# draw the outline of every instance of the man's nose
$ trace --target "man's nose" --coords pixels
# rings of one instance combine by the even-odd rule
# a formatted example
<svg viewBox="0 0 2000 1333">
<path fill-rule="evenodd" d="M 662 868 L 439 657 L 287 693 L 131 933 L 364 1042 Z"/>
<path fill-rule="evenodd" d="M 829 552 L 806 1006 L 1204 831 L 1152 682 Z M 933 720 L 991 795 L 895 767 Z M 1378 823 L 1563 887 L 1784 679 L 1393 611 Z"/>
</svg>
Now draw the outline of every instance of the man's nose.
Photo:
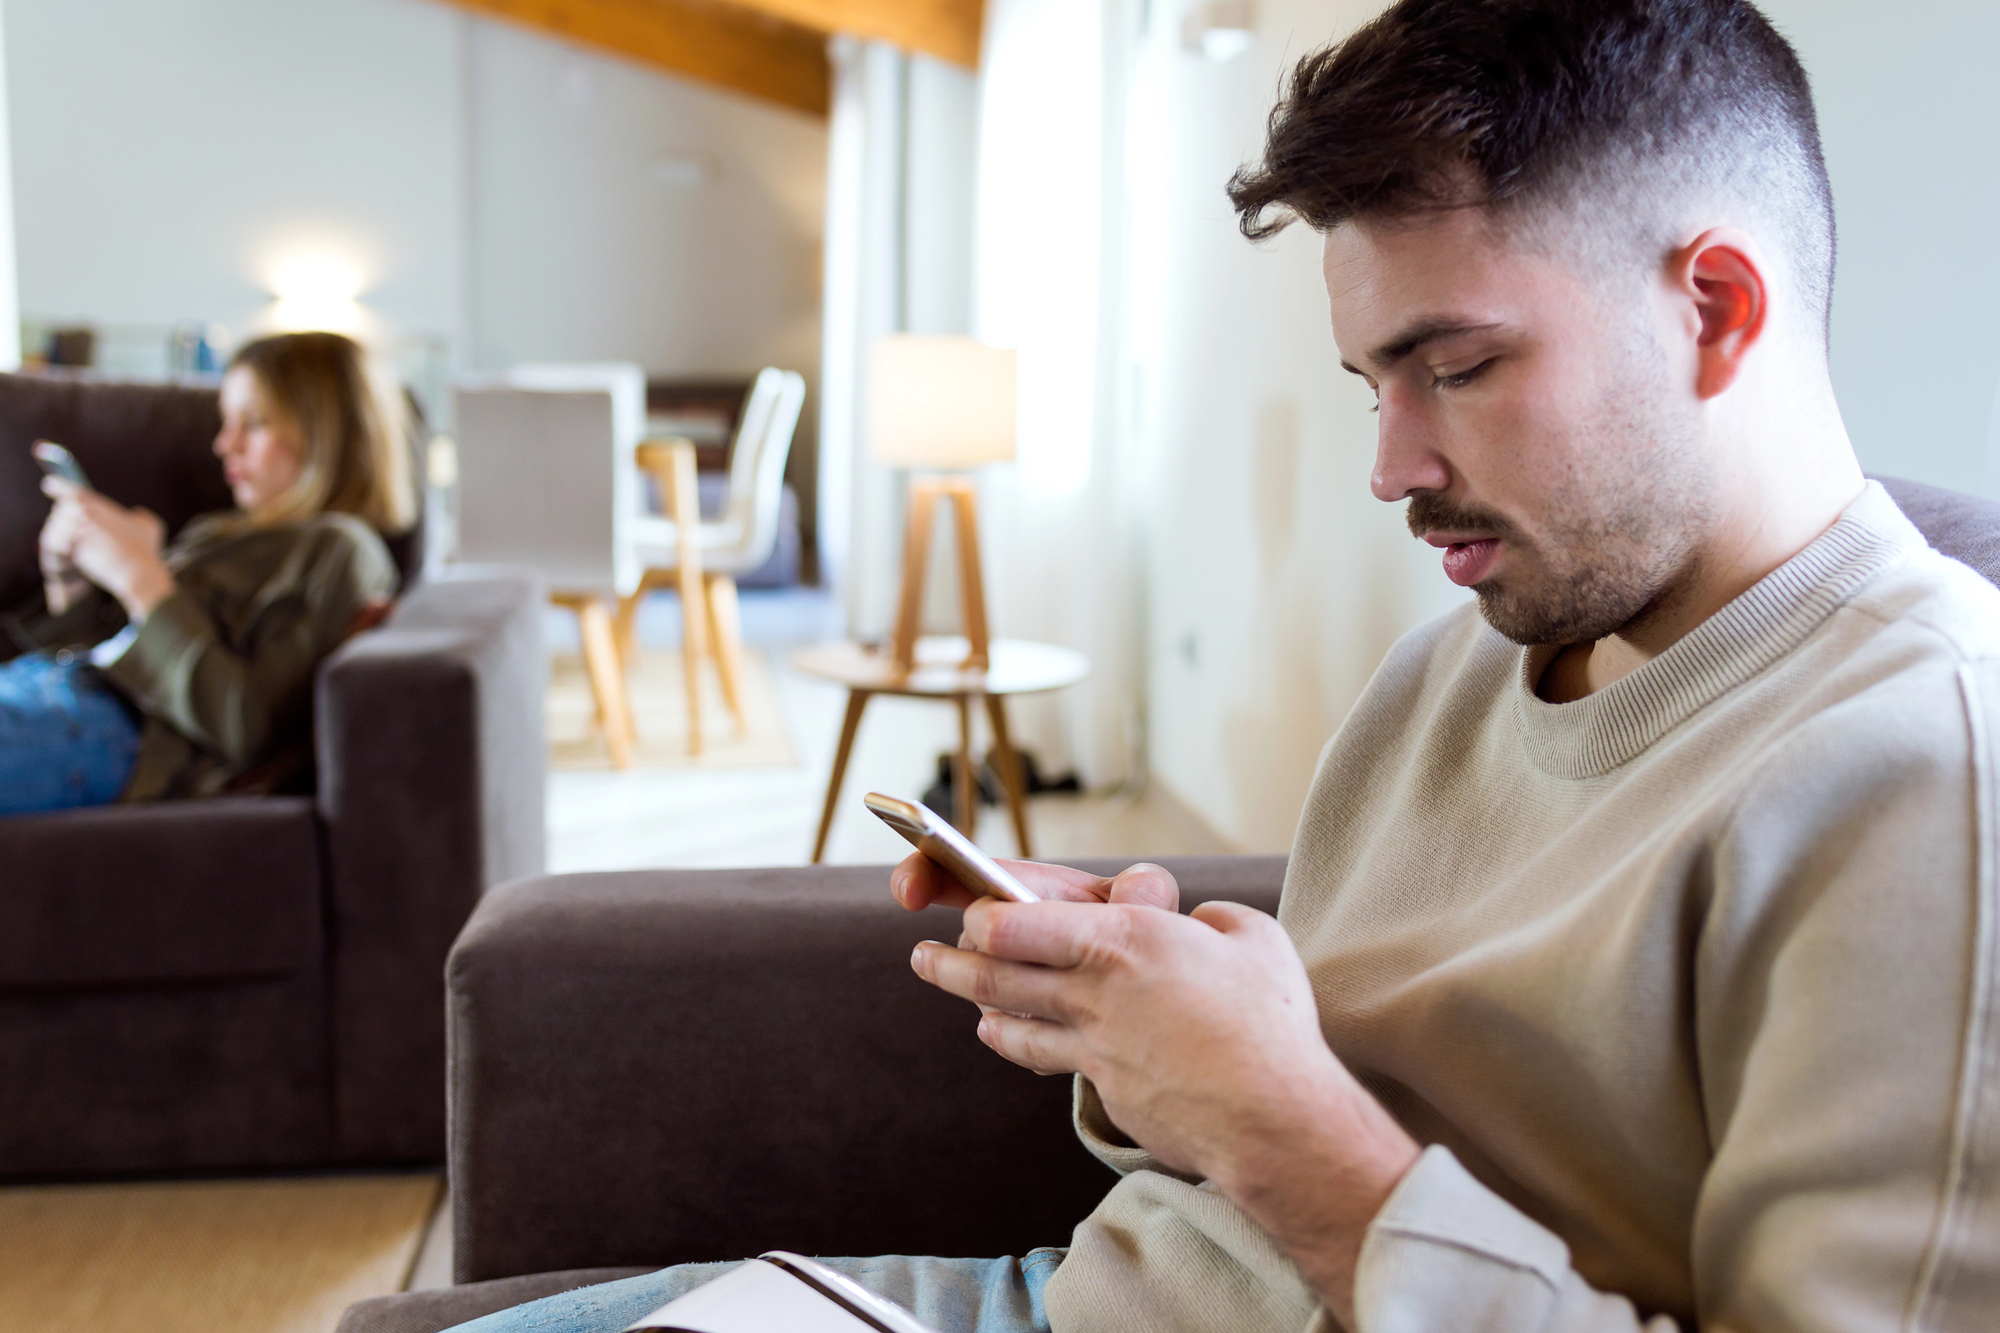
<svg viewBox="0 0 2000 1333">
<path fill-rule="evenodd" d="M 1452 482 L 1451 468 L 1436 447 L 1430 429 L 1421 416 L 1399 401 L 1399 396 L 1385 384 L 1378 407 L 1378 444 L 1370 491 L 1378 499 L 1390 503 L 1403 501 L 1416 491 L 1448 491 Z"/>
</svg>

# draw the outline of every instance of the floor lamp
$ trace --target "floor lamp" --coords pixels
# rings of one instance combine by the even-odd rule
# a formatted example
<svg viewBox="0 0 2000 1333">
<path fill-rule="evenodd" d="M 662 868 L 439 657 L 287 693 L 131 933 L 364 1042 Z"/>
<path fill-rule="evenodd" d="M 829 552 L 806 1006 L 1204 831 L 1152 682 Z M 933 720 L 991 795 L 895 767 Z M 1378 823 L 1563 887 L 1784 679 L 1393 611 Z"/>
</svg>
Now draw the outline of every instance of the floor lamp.
<svg viewBox="0 0 2000 1333">
<path fill-rule="evenodd" d="M 867 415 L 871 454 L 878 463 L 911 470 L 904 557 L 897 614 L 890 645 L 895 672 L 906 677 L 914 667 L 936 508 L 946 498 L 952 506 L 964 630 L 970 648 L 963 667 L 982 671 L 988 666 L 989 636 L 979 555 L 975 490 L 967 469 L 1013 459 L 1015 443 L 1016 354 L 960 336 L 891 335 L 878 341 L 870 352 Z"/>
</svg>

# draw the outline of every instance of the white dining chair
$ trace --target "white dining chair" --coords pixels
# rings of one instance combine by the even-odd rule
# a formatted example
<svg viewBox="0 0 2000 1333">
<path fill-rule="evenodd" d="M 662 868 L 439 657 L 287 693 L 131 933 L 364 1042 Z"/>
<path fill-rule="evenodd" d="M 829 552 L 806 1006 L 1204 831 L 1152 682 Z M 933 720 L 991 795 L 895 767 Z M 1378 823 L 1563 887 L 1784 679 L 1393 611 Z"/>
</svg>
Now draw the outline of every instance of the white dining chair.
<svg viewBox="0 0 2000 1333">
<path fill-rule="evenodd" d="M 624 364 L 525 365 L 502 375 L 466 380 L 455 387 L 458 486 L 457 559 L 469 563 L 505 563 L 533 568 L 543 576 L 553 601 L 578 615 L 584 660 L 612 763 L 620 769 L 631 766 L 633 727 L 611 605 L 639 588 L 643 571 L 630 527 L 639 510 L 632 459 L 645 425 L 645 377 L 639 366 Z"/>
<path fill-rule="evenodd" d="M 677 584 L 683 591 L 683 637 L 689 663 L 688 678 L 691 700 L 695 686 L 695 664 L 705 650 L 713 653 L 724 696 L 740 731 L 746 726 L 742 699 L 743 648 L 735 577 L 759 568 L 769 559 L 778 539 L 786 464 L 804 400 L 805 382 L 797 372 L 766 368 L 758 373 L 747 398 L 732 445 L 728 487 L 721 514 L 714 520 L 698 519 L 693 449 L 689 442 L 649 442 L 634 452 L 634 474 L 645 470 L 658 482 L 661 513 L 635 513 L 628 529 L 640 574 L 637 588 L 620 599 L 616 638 L 629 652 L 638 606 L 648 590 Z M 686 540 L 686 524 L 693 521 L 693 541 Z"/>
</svg>

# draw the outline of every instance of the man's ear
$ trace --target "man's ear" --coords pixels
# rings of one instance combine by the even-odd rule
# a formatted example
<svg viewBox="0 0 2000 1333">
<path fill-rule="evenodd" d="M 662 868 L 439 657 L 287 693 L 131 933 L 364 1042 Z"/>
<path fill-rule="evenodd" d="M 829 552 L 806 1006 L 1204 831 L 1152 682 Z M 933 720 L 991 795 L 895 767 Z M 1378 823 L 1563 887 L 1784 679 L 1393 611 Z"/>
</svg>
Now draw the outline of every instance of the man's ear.
<svg viewBox="0 0 2000 1333">
<path fill-rule="evenodd" d="M 1690 302 L 1696 321 L 1696 392 L 1701 399 L 1711 399 L 1725 392 L 1734 382 L 1766 326 L 1770 296 L 1762 257 L 1752 238 L 1737 229 L 1724 227 L 1705 232 L 1674 255 L 1672 278 L 1679 293 Z"/>
</svg>

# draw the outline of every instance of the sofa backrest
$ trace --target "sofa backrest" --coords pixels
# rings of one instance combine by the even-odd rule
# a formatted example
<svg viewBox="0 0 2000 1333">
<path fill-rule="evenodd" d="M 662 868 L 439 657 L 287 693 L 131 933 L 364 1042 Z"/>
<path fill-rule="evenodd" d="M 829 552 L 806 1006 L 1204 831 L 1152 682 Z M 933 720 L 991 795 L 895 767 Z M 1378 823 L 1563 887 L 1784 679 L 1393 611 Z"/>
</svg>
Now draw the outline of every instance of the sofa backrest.
<svg viewBox="0 0 2000 1333">
<path fill-rule="evenodd" d="M 1933 548 L 1973 568 L 1990 581 L 2000 585 L 2000 502 L 1896 478 L 1876 477 Z"/>
<path fill-rule="evenodd" d="M 40 583 L 36 553 L 37 537 L 51 504 L 40 490 L 41 473 L 29 450 L 37 439 L 50 439 L 69 447 L 96 488 L 123 505 L 148 507 L 165 521 L 170 536 L 199 514 L 230 508 L 234 504 L 212 447 L 221 422 L 214 385 L 125 383 L 66 376 L 0 374 L 0 610 L 30 598 Z M 421 523 L 411 532 L 385 539 L 407 587 L 421 563 Z"/>
<path fill-rule="evenodd" d="M 96 488 L 122 504 L 143 506 L 158 514 L 173 534 L 198 514 L 231 507 L 231 496 L 211 447 L 221 422 L 214 387 L 117 383 L 49 376 L 0 374 L 0 607 L 11 606 L 30 596 L 40 584 L 35 543 L 51 504 L 39 489 L 41 473 L 29 450 L 37 439 L 50 439 L 70 448 Z"/>
</svg>

